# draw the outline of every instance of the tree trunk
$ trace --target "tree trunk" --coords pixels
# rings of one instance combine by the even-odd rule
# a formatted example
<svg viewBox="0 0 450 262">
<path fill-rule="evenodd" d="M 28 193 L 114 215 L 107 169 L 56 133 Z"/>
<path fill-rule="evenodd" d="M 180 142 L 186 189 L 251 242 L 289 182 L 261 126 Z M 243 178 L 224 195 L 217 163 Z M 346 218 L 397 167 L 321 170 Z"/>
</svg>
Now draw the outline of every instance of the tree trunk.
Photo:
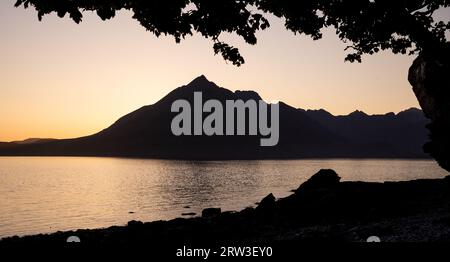
<svg viewBox="0 0 450 262">
<path fill-rule="evenodd" d="M 430 132 L 430 141 L 424 145 L 424 150 L 437 160 L 440 166 L 450 172 L 450 42 L 443 46 L 432 51 L 428 50 L 423 51 L 415 60 L 409 70 L 408 80 L 413 87 L 413 90 L 425 115 L 431 121 L 427 126 Z"/>
</svg>

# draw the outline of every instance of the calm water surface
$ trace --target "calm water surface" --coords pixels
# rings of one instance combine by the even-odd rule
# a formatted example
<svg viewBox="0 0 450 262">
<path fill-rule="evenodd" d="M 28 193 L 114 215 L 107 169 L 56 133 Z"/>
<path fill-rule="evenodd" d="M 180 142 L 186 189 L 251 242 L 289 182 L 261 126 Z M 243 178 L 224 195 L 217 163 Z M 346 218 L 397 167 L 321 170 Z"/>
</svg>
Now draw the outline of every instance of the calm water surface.
<svg viewBox="0 0 450 262">
<path fill-rule="evenodd" d="M 395 181 L 425 178 L 441 178 L 447 175 L 435 162 L 426 160 L 297 160 L 275 161 L 215 161 L 211 162 L 104 158 L 62 157 L 0 157 L 0 237 L 44 233 L 82 228 L 94 228 L 125 224 L 131 220 L 149 221 L 175 218 L 186 212 L 193 212 L 200 214 L 202 209 L 208 207 L 220 207 L 224 210 L 238 210 L 253 205 L 269 193 L 273 193 L 277 197 L 284 197 L 290 194 L 290 190 L 296 188 L 321 168 L 333 168 L 344 180 L 373 181 Z"/>
</svg>

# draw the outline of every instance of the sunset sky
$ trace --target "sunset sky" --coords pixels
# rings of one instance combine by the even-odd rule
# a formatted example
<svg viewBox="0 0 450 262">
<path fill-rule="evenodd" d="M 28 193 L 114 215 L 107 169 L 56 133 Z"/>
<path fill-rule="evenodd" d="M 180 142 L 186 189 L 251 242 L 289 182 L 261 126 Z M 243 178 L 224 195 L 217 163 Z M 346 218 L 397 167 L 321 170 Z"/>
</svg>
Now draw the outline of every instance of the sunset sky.
<svg viewBox="0 0 450 262">
<path fill-rule="evenodd" d="M 68 18 L 60 19 L 54 14 L 45 17 L 40 23 L 34 9 L 13 8 L 14 1 L 0 1 L 0 141 L 11 141 L 34 137 L 68 138 L 93 134 L 110 125 L 120 117 L 144 105 L 152 104 L 176 87 L 186 84 L 196 77 L 202 74 L 220 86 L 233 90 L 256 90 L 266 101 L 281 100 L 293 106 L 308 109 L 324 108 L 334 114 L 347 114 L 357 109 L 372 114 L 401 111 L 418 105 L 407 79 L 407 71 L 415 57 L 393 55 L 389 52 L 363 57 L 363 64 L 344 63 L 345 45 L 330 31 L 326 31 L 324 39 L 317 41 L 285 31 L 281 20 L 271 18 L 271 28 L 258 34 L 259 44 L 251 47 L 233 35 L 223 38 L 240 49 L 246 61 L 242 67 L 236 67 L 213 54 L 212 42 L 199 36 L 193 36 L 178 44 L 170 37 L 157 38 L 131 19 L 131 12 L 122 12 L 112 20 L 102 21 L 95 15 L 85 12 L 83 22 L 77 25 Z M 450 19 L 450 11 L 444 9 L 438 16 Z"/>
</svg>

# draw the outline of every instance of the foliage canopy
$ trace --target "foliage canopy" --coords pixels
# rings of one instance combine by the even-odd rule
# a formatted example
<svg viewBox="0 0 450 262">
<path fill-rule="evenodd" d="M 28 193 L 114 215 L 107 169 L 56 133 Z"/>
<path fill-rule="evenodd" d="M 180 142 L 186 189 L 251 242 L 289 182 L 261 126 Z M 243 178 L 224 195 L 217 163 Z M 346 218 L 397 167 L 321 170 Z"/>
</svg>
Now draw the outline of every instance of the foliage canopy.
<svg viewBox="0 0 450 262">
<path fill-rule="evenodd" d="M 44 15 L 54 12 L 60 17 L 67 15 L 77 23 L 81 23 L 84 11 L 95 11 L 100 18 L 104 20 L 113 18 L 118 10 L 132 10 L 133 16 L 143 27 L 157 36 L 164 35 L 172 35 L 177 43 L 196 32 L 207 38 L 212 39 L 214 52 L 222 55 L 224 59 L 238 66 L 244 63 L 244 59 L 236 48 L 220 40 L 220 35 L 225 32 L 234 33 L 243 38 L 247 44 L 257 44 L 256 31 L 267 29 L 270 25 L 266 17 L 271 14 L 284 19 L 286 29 L 295 33 L 308 35 L 315 40 L 322 38 L 322 28 L 333 27 L 342 41 L 348 43 L 346 61 L 360 61 L 363 54 L 373 54 L 383 50 L 391 50 L 395 53 L 414 54 L 425 49 L 432 49 L 436 46 L 446 42 L 445 34 L 450 28 L 450 23 L 435 20 L 433 15 L 437 9 L 450 6 L 450 0 L 273 0 L 56 0 L 17 0 L 15 6 L 34 7 L 40 20 Z"/>
</svg>

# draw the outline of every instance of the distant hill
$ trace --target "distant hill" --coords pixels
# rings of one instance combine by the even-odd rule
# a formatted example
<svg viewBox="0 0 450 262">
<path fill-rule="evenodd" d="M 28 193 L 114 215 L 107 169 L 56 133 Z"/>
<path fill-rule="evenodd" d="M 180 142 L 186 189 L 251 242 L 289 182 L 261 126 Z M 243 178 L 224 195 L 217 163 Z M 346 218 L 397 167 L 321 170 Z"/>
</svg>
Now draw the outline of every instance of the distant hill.
<svg viewBox="0 0 450 262">
<path fill-rule="evenodd" d="M 143 107 L 122 117 L 109 127 L 94 135 L 79 138 L 58 140 L 39 140 L 28 143 L 0 143 L 0 155 L 60 155 L 83 156 L 118 156 L 179 159 L 260 159 L 315 158 L 423 158 L 428 156 L 423 153 L 422 146 L 428 138 L 425 127 L 427 120 L 419 109 L 409 109 L 398 114 L 390 113 L 383 115 L 368 115 L 363 112 L 357 111 L 345 116 L 335 116 L 324 110 L 309 110 L 297 109 L 280 101 L 280 139 L 278 145 L 273 147 L 259 147 L 260 136 L 173 136 L 170 127 L 171 121 L 176 114 L 170 111 L 172 102 L 178 99 L 184 99 L 192 102 L 194 92 L 201 91 L 203 95 L 203 100 L 216 99 L 221 101 L 241 99 L 245 101 L 249 99 L 260 99 L 259 95 L 252 91 L 232 91 L 222 88 L 200 76 L 187 85 L 175 89 L 155 104 Z"/>
<path fill-rule="evenodd" d="M 30 138 L 20 141 L 15 141 L 10 143 L 21 144 L 30 144 L 43 143 L 53 141 L 57 139 L 47 138 Z"/>
<path fill-rule="evenodd" d="M 18 145 L 29 145 L 34 144 L 45 143 L 53 141 L 57 141 L 57 139 L 47 138 L 28 138 L 30 139 L 20 140 L 22 141 L 4 142 L 0 142 L 0 149 L 3 148 L 9 148 L 14 147 Z"/>
</svg>

